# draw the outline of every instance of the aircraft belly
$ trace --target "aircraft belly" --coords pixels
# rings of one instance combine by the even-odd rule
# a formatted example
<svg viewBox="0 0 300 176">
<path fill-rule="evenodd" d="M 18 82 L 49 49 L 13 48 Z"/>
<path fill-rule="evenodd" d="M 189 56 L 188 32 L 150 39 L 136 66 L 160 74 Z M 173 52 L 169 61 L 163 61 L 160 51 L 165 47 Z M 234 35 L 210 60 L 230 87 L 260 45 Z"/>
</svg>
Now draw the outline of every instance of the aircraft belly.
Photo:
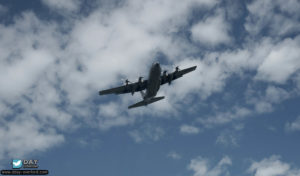
<svg viewBox="0 0 300 176">
<path fill-rule="evenodd" d="M 149 78 L 149 83 L 147 87 L 146 96 L 146 98 L 150 98 L 156 96 L 158 89 L 159 91 L 160 83 L 160 68 L 158 69 L 154 69 L 156 68 L 152 69 L 151 70 Z"/>
<path fill-rule="evenodd" d="M 148 98 L 156 96 L 157 92 L 159 88 L 159 87 L 161 85 L 156 82 L 152 82 L 151 86 L 147 89 L 147 96 Z"/>
</svg>

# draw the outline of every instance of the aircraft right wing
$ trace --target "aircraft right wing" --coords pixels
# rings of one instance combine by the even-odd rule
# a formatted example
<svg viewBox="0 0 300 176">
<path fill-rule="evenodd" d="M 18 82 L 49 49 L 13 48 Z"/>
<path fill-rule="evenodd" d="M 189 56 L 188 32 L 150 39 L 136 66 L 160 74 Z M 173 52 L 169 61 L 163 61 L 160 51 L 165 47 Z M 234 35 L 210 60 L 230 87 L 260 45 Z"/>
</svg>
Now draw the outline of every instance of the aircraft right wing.
<svg viewBox="0 0 300 176">
<path fill-rule="evenodd" d="M 178 67 L 175 69 L 177 70 L 172 73 L 166 74 L 168 75 L 164 74 L 161 77 L 161 85 L 167 83 L 169 83 L 169 85 L 172 81 L 181 77 L 185 74 L 186 74 L 195 70 L 197 66 L 195 66 L 181 70 L 178 69 Z"/>
<path fill-rule="evenodd" d="M 99 91 L 99 95 L 114 94 L 120 94 L 131 93 L 133 94 L 135 92 L 141 91 L 145 89 L 146 89 L 147 85 L 147 80 L 144 80 L 144 81 L 132 83 L 128 84 L 118 87 L 105 90 Z"/>
</svg>

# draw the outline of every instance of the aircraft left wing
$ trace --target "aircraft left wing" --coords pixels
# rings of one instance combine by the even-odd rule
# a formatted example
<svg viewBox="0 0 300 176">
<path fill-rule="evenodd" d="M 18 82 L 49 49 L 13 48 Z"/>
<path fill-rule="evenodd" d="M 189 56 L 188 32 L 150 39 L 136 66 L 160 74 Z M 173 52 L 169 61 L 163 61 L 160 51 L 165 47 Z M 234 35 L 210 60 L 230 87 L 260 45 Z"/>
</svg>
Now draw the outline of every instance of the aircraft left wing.
<svg viewBox="0 0 300 176">
<path fill-rule="evenodd" d="M 177 70 L 172 73 L 167 74 L 163 74 L 161 77 L 161 85 L 167 83 L 169 83 L 169 85 L 172 81 L 177 79 L 181 77 L 185 74 L 186 74 L 195 70 L 197 66 L 195 66 L 181 70 L 178 69 L 178 67 L 175 69 Z"/>
<path fill-rule="evenodd" d="M 131 93 L 133 94 L 135 92 L 141 91 L 145 89 L 146 89 L 147 85 L 147 80 L 144 80 L 144 81 L 132 83 L 128 84 L 118 87 L 105 90 L 99 91 L 99 95 L 114 94 L 120 94 Z"/>
</svg>

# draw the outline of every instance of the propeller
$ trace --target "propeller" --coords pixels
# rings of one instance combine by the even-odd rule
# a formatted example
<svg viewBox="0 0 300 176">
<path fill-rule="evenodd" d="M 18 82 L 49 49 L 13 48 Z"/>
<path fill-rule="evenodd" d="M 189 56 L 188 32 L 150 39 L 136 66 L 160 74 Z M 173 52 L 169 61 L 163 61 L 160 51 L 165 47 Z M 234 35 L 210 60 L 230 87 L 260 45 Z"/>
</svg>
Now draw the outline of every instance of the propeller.
<svg viewBox="0 0 300 176">
<path fill-rule="evenodd" d="M 141 83 L 143 79 L 143 77 L 141 75 L 138 79 L 138 82 Z"/>
<path fill-rule="evenodd" d="M 134 95 L 135 91 L 140 85 L 143 81 L 143 77 L 141 75 L 138 79 L 138 84 L 134 84 L 130 85 L 131 87 L 131 94 Z M 123 83 L 123 85 L 129 86 L 128 85 L 129 83 L 133 83 L 127 79 L 121 79 Z"/>
<path fill-rule="evenodd" d="M 129 85 L 127 84 L 132 83 L 127 79 L 121 79 L 123 83 L 123 85 Z"/>
<path fill-rule="evenodd" d="M 163 76 L 166 76 L 167 72 L 167 70 L 164 70 L 163 72 Z"/>
<path fill-rule="evenodd" d="M 141 75 L 138 79 L 138 84 L 133 85 L 132 88 L 131 94 L 134 95 L 136 88 L 137 90 L 139 86 L 141 86 L 142 81 L 143 77 Z"/>
<path fill-rule="evenodd" d="M 174 73 L 170 73 L 172 74 L 168 74 L 168 84 L 170 85 L 173 79 Z M 179 68 L 177 65 L 175 72 L 178 72 Z"/>
<path fill-rule="evenodd" d="M 164 70 L 163 73 L 162 77 L 162 81 L 165 82 L 167 78 L 167 70 Z"/>
</svg>

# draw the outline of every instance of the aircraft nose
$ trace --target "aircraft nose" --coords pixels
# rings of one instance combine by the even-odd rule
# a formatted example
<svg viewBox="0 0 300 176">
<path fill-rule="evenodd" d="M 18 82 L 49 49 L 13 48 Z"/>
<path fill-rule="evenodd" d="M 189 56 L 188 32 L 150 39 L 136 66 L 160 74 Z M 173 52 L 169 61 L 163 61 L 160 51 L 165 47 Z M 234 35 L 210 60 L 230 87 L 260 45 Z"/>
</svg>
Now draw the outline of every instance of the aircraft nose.
<svg viewBox="0 0 300 176">
<path fill-rule="evenodd" d="M 159 66 L 159 63 L 157 62 L 153 64 L 157 67 Z"/>
</svg>

